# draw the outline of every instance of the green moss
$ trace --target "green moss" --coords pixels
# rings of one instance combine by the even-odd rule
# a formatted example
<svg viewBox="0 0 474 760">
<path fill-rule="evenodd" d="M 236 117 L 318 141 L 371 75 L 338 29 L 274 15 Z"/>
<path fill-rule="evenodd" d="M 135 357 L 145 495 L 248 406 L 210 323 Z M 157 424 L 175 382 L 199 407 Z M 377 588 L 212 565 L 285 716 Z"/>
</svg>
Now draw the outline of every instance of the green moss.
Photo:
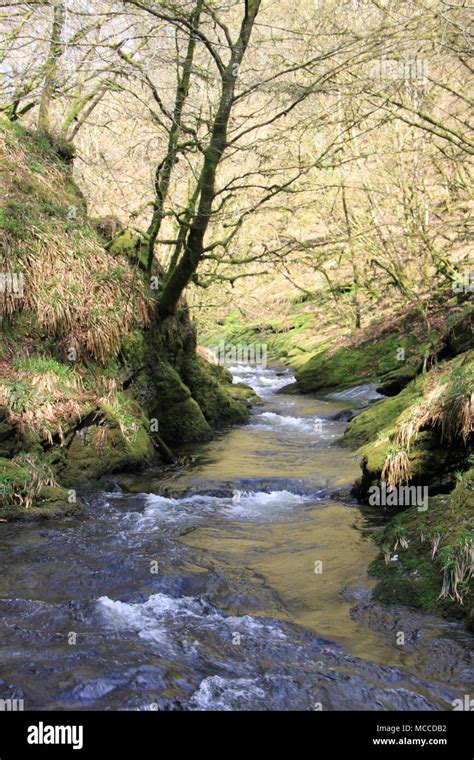
<svg viewBox="0 0 474 760">
<path fill-rule="evenodd" d="M 187 355 L 181 366 L 182 376 L 209 424 L 214 428 L 222 427 L 226 425 L 248 421 L 249 414 L 247 403 L 233 397 L 228 390 L 230 386 L 229 382 L 222 381 L 222 374 L 219 367 L 215 367 L 196 355 Z"/>
<path fill-rule="evenodd" d="M 429 397 L 438 387 L 437 406 L 449 409 L 450 404 L 456 407 L 457 399 L 470 396 L 473 385 L 473 365 L 471 353 L 468 352 L 419 376 L 397 396 L 377 402 L 359 414 L 349 422 L 343 440 L 343 444 L 358 446 L 362 475 L 355 488 L 357 498 L 364 499 L 370 486 L 378 482 L 388 456 L 402 450 L 397 440 L 397 433 L 402 423 L 416 424 L 417 416 L 426 412 Z M 454 486 L 456 470 L 465 469 L 469 445 L 458 437 L 449 445 L 442 441 L 441 426 L 431 427 L 426 425 L 414 436 L 407 454 L 410 474 L 412 482 L 430 486 L 432 492 L 447 492 Z"/>
<path fill-rule="evenodd" d="M 390 396 L 395 396 L 413 380 L 414 380 L 417 374 L 417 368 L 414 367 L 407 364 L 406 364 L 388 373 L 382 377 L 379 385 L 376 390 L 383 395 Z"/>
<path fill-rule="evenodd" d="M 17 515 L 16 519 L 23 520 L 27 519 L 42 520 L 74 515 L 79 514 L 84 511 L 84 506 L 81 500 L 74 494 L 62 487 L 58 486 L 44 486 L 41 490 L 36 500 L 27 514 Z"/>
<path fill-rule="evenodd" d="M 31 454 L 20 454 L 9 460 L 0 458 L 0 519 L 7 521 L 41 519 L 76 513 L 83 508 L 82 502 L 75 498 L 71 499 L 69 492 L 55 483 L 52 471 L 45 461 L 38 457 Z"/>
<path fill-rule="evenodd" d="M 263 322 L 243 323 L 241 312 L 237 309 L 232 310 L 218 327 L 208 331 L 200 337 L 203 345 L 208 346 L 220 345 L 221 341 L 230 345 L 262 343 L 266 346 L 268 354 L 273 360 L 285 359 L 294 367 L 298 367 L 305 363 L 320 341 L 316 328 L 314 313 L 302 311 L 306 306 L 296 305 L 293 312 L 287 318 L 277 317 Z"/>
<path fill-rule="evenodd" d="M 452 314 L 448 319 L 448 328 L 445 333 L 444 340 L 447 352 L 454 356 L 469 350 L 474 347 L 474 305 L 470 304 L 466 304 L 460 312 Z"/>
<path fill-rule="evenodd" d="M 233 399 L 241 402 L 249 407 L 262 405 L 263 403 L 259 396 L 255 392 L 252 388 L 242 383 L 237 383 L 226 386 L 226 391 Z"/>
<path fill-rule="evenodd" d="M 465 446 L 450 447 L 442 446 L 439 431 L 428 430 L 419 434 L 408 455 L 409 466 L 411 475 L 410 484 L 429 486 L 432 493 L 447 492 L 454 486 L 456 474 L 465 464 L 468 450 Z M 385 436 L 381 436 L 378 440 L 362 447 L 358 451 L 362 473 L 353 490 L 354 495 L 362 502 L 366 499 L 368 490 L 372 485 L 379 484 L 383 468 L 387 457 L 394 449 L 393 443 Z"/>
<path fill-rule="evenodd" d="M 210 440 L 213 435 L 212 429 L 196 401 L 192 397 L 190 389 L 185 385 L 177 371 L 167 362 L 162 361 L 155 364 L 151 369 L 152 387 L 148 409 L 150 419 L 157 418 L 159 425 L 159 431 L 160 435 L 166 443 L 180 443 Z"/>
<path fill-rule="evenodd" d="M 127 257 L 130 262 L 134 265 L 138 264 L 145 268 L 147 267 L 147 248 L 142 237 L 132 230 L 125 229 L 107 245 L 108 251 L 115 255 L 123 255 Z"/>
<path fill-rule="evenodd" d="M 296 380 L 299 390 L 304 393 L 330 389 L 339 390 L 366 383 L 375 382 L 388 373 L 400 368 L 400 362 L 397 358 L 399 349 L 403 348 L 405 352 L 405 360 L 409 361 L 418 356 L 420 345 L 418 340 L 414 337 L 401 337 L 397 332 L 369 340 L 357 346 L 342 347 L 334 350 L 332 344 L 321 344 L 311 359 L 296 372 Z"/>
<path fill-rule="evenodd" d="M 109 401 L 101 401 L 99 408 L 105 418 L 106 423 L 109 428 L 114 428 L 118 427 L 121 431 L 123 436 L 127 441 L 133 438 L 139 427 L 147 425 L 147 421 L 143 411 L 137 402 L 128 394 L 124 392 L 118 392 L 111 397 Z"/>
<path fill-rule="evenodd" d="M 140 270 L 146 260 L 146 246 L 141 236 L 128 228 L 104 246 L 116 256 L 115 263 L 102 272 L 87 266 L 88 255 L 100 254 L 99 233 L 87 218 L 85 200 L 75 186 L 69 164 L 73 155 L 69 146 L 50 139 L 49 135 L 24 130 L 0 118 L 0 126 L 7 148 L 2 155 L 8 185 L 0 220 L 13 239 L 9 260 L 19 272 L 25 251 L 36 251 L 38 236 L 59 258 L 69 256 L 68 265 L 78 261 L 79 274 L 89 272 L 88 290 L 91 300 L 72 346 L 84 344 L 89 323 L 98 326 L 99 336 L 118 338 L 111 354 L 98 359 L 99 353 L 81 355 L 81 360 L 72 363 L 57 361 L 67 341 L 60 328 L 38 328 L 35 315 L 16 312 L 11 320 L 2 320 L 4 334 L 0 351 L 1 365 L 7 368 L 1 382 L 8 408 L 0 417 L 0 455 L 12 460 L 19 447 L 46 460 L 66 483 L 86 483 L 109 472 L 144 466 L 154 455 L 149 417 L 158 420 L 158 435 L 170 443 L 209 440 L 215 427 L 247 420 L 250 391 L 229 392 L 230 379 L 225 370 L 211 368 L 195 358 L 196 334 L 183 301 L 174 316 L 162 321 L 150 308 L 150 321 L 143 329 L 139 324 L 131 335 L 120 336 L 120 313 L 131 305 L 128 300 L 96 298 L 103 292 L 122 293 L 130 275 L 142 282 Z M 53 275 L 45 281 L 34 286 L 59 313 L 64 302 L 64 288 L 59 275 Z M 81 293 L 80 282 L 72 276 L 68 289 L 71 304 Z M 115 333 L 108 336 L 104 327 L 112 314 Z M 8 421 L 12 413 L 17 414 L 19 437 Z M 16 476 L 27 481 L 26 474 L 16 462 Z M 111 380 L 127 391 L 113 392 Z M 115 234 L 121 225 L 113 223 Z"/>
<path fill-rule="evenodd" d="M 22 465 L 15 460 L 5 459 L 0 459 L 0 512 L 4 513 L 12 509 L 22 507 L 22 502 L 28 492 L 27 488 L 30 475 L 27 467 Z"/>
<path fill-rule="evenodd" d="M 422 394 L 421 383 L 415 381 L 396 396 L 378 401 L 360 413 L 349 422 L 344 435 L 343 444 L 351 446 L 362 446 L 371 442 L 376 446 L 378 440 L 388 436 L 392 431 L 400 414 L 418 399 Z"/>
<path fill-rule="evenodd" d="M 122 340 L 121 357 L 124 364 L 134 368 L 139 368 L 145 363 L 146 351 L 146 342 L 143 332 L 136 330 Z"/>
<path fill-rule="evenodd" d="M 460 585 L 459 590 L 462 602 L 454 596 L 441 596 L 444 574 L 449 568 L 448 563 L 467 539 L 471 540 L 474 527 L 474 468 L 459 477 L 455 488 L 449 496 L 437 496 L 429 499 L 429 506 L 427 512 L 420 512 L 415 508 L 410 508 L 396 517 L 379 536 L 378 541 L 382 553 L 371 563 L 370 571 L 378 580 L 374 593 L 376 599 L 385 604 L 404 604 L 452 617 L 470 617 L 474 603 L 474 583 L 466 578 Z M 398 541 L 401 529 L 408 544 L 405 549 Z M 399 558 L 395 562 L 390 559 L 395 555 Z"/>
<path fill-rule="evenodd" d="M 0 408 L 0 458 L 9 458 L 13 457 L 17 450 L 19 445 L 16 432 L 10 422 L 8 421 L 5 409 Z"/>
<path fill-rule="evenodd" d="M 149 462 L 154 454 L 154 448 L 149 435 L 143 426 L 138 427 L 134 434 L 129 438 L 125 438 L 119 427 L 91 426 L 76 432 L 68 449 L 64 460 L 58 464 L 58 469 L 62 482 L 68 485 L 85 485 L 104 475 L 122 470 L 141 468 Z"/>
</svg>

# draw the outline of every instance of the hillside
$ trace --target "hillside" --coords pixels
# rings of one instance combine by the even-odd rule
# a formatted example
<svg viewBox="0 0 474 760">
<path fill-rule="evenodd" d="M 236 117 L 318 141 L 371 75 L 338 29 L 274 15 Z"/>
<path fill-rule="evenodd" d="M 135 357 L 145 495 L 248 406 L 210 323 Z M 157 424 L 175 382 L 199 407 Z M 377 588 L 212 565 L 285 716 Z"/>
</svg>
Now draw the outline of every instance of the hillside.
<svg viewBox="0 0 474 760">
<path fill-rule="evenodd" d="M 229 374 L 195 354 L 196 338 L 183 301 L 178 315 L 163 322 L 157 318 L 155 295 L 139 265 L 136 247 L 116 245 L 113 253 L 106 250 L 100 234 L 88 218 L 86 202 L 72 178 L 73 148 L 69 145 L 1 119 L 0 130 L 2 205 L 0 210 L 2 265 L 5 273 L 4 296 L 0 302 L 2 337 L 0 348 L 0 511 L 1 519 L 41 517 L 77 511 L 80 502 L 70 488 L 87 484 L 106 473 L 143 467 L 154 461 L 173 459 L 169 446 L 212 438 L 214 428 L 247 419 L 250 389 L 231 388 Z"/>
</svg>

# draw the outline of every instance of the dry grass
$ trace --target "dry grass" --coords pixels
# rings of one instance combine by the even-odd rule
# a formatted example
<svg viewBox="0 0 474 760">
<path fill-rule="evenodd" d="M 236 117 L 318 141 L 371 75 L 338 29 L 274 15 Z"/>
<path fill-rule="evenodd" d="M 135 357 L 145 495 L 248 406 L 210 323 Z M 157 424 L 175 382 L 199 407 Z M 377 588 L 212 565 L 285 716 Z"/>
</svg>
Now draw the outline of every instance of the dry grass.
<svg viewBox="0 0 474 760">
<path fill-rule="evenodd" d="M 119 390 L 115 379 L 102 376 L 96 377 L 87 372 L 83 377 L 75 366 L 64 365 L 51 358 L 31 357 L 16 362 L 10 371 L 8 379 L 0 380 L 0 406 L 4 408 L 7 420 L 14 428 L 19 438 L 23 439 L 33 433 L 44 443 L 64 445 L 67 433 L 74 429 L 89 414 L 98 433 L 97 448 L 102 449 L 112 428 L 118 428 L 125 442 L 133 439 L 140 425 L 134 406 L 128 396 Z"/>
<path fill-rule="evenodd" d="M 474 430 L 474 382 L 473 359 L 474 353 L 471 351 L 458 360 L 452 362 L 450 366 L 434 369 L 426 376 L 424 394 L 420 401 L 406 409 L 399 418 L 394 432 L 391 437 L 393 444 L 393 450 L 389 451 L 381 475 L 382 479 L 392 487 L 410 480 L 410 451 L 420 432 L 427 429 L 440 429 L 441 438 L 448 443 L 458 440 L 466 444 Z"/>
<path fill-rule="evenodd" d="M 390 452 L 387 457 L 381 474 L 381 480 L 387 483 L 388 487 L 394 487 L 400 484 L 408 482 L 410 475 L 410 465 L 407 451 L 403 449 L 399 449 L 401 450 Z"/>
<path fill-rule="evenodd" d="M 89 358 L 102 362 L 117 354 L 123 338 L 134 328 L 148 323 L 151 298 L 140 275 L 125 258 L 117 258 L 104 250 L 87 221 L 67 171 L 45 157 L 39 157 L 34 170 L 31 165 L 31 151 L 0 128 L 0 145 L 1 183 L 4 208 L 0 209 L 5 219 L 0 235 L 0 257 L 3 261 L 2 268 L 12 272 L 22 272 L 24 279 L 24 292 L 21 298 L 8 295 L 0 297 L 0 316 L 13 317 L 20 311 L 31 313 L 34 324 L 56 340 L 64 357 Z"/>
<path fill-rule="evenodd" d="M 80 379 L 71 374 L 71 378 L 66 384 L 52 372 L 30 374 L 24 371 L 18 371 L 7 381 L 0 383 L 0 405 L 5 407 L 8 420 L 15 428 L 19 436 L 23 437 L 27 431 L 32 431 L 51 444 L 54 436 L 58 436 L 61 444 L 63 444 L 65 430 L 79 421 L 88 407 L 93 407 L 93 396 L 82 389 Z"/>
<path fill-rule="evenodd" d="M 44 486 L 58 486 L 51 470 L 45 463 L 41 462 L 32 454 L 21 453 L 11 461 L 9 469 L 0 474 L 0 507 L 20 507 L 26 509 L 30 508 Z"/>
<path fill-rule="evenodd" d="M 463 587 L 470 582 L 474 575 L 474 544 L 471 536 L 466 536 L 454 547 L 450 547 L 443 555 L 443 581 L 440 598 L 449 598 L 463 605 Z"/>
<path fill-rule="evenodd" d="M 442 438 L 449 443 L 456 438 L 461 438 L 465 443 L 474 429 L 474 393 L 470 390 L 453 395 L 451 386 L 449 382 L 439 382 L 423 399 L 421 403 L 409 409 L 405 420 L 400 423 L 397 432 L 397 443 L 409 451 L 420 430 L 430 427 L 440 427 Z"/>
</svg>

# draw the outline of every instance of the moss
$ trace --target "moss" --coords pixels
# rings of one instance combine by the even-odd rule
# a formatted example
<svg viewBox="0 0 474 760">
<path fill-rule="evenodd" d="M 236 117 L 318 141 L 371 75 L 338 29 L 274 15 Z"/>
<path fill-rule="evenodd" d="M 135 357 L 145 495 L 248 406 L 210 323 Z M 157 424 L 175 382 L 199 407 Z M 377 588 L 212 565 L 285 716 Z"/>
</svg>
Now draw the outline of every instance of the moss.
<svg viewBox="0 0 474 760">
<path fill-rule="evenodd" d="M 445 353 L 452 356 L 462 353 L 474 347 L 474 306 L 468 303 L 459 314 L 453 314 L 448 323 L 448 328 L 444 337 L 445 349 Z"/>
<path fill-rule="evenodd" d="M 325 390 L 340 390 L 365 383 L 376 382 L 382 377 L 400 368 L 400 362 L 397 358 L 399 348 L 405 349 L 405 360 L 409 361 L 418 356 L 420 346 L 418 340 L 413 337 L 402 337 L 397 333 L 391 333 L 355 346 L 342 347 L 335 350 L 332 344 L 328 343 L 320 345 L 313 357 L 296 372 L 296 380 L 299 390 L 304 393 Z"/>
<path fill-rule="evenodd" d="M 401 428 L 401 423 L 414 425 L 420 408 L 424 408 L 439 386 L 446 401 L 469 393 L 472 386 L 472 364 L 469 353 L 455 358 L 418 377 L 396 396 L 380 401 L 363 411 L 350 421 L 343 438 L 343 445 L 360 446 L 358 453 L 363 474 L 354 489 L 355 495 L 362 500 L 366 497 L 368 488 L 379 481 L 387 458 L 400 452 L 405 452 L 408 462 L 411 484 L 429 485 L 432 493 L 447 492 L 454 487 L 456 471 L 465 469 L 468 455 L 468 442 L 458 437 L 449 445 L 442 441 L 442 429 L 439 423 L 436 427 L 423 426 L 413 437 L 409 450 L 398 442 L 398 432 Z"/>
<path fill-rule="evenodd" d="M 159 425 L 159 432 L 165 443 L 180 443 L 210 440 L 213 436 L 212 428 L 206 419 L 198 404 L 192 396 L 190 390 L 185 384 L 176 370 L 167 362 L 157 362 L 151 369 L 152 386 L 148 410 L 150 419 L 157 418 Z"/>
<path fill-rule="evenodd" d="M 219 325 L 218 329 L 213 329 L 200 337 L 205 346 L 212 346 L 219 345 L 222 341 L 230 345 L 262 343 L 266 346 L 268 355 L 274 359 L 285 359 L 296 368 L 304 364 L 321 340 L 315 328 L 315 314 L 300 311 L 308 307 L 299 305 L 287 318 L 278 317 L 265 322 L 243 323 L 239 309 L 233 309 Z"/>
<path fill-rule="evenodd" d="M 186 356 L 181 366 L 182 375 L 186 383 L 208 422 L 215 429 L 226 425 L 248 421 L 249 414 L 247 403 L 233 397 L 228 390 L 230 383 L 221 381 L 222 375 L 220 369 L 208 363 L 196 354 Z"/>
<path fill-rule="evenodd" d="M 471 617 L 474 603 L 474 584 L 466 579 L 460 586 L 462 605 L 459 599 L 441 596 L 446 559 L 474 530 L 474 468 L 458 478 L 455 489 L 448 495 L 430 498 L 427 512 L 420 512 L 415 508 L 411 508 L 400 514 L 382 531 L 377 540 L 381 550 L 380 555 L 370 564 L 370 572 L 378 578 L 374 593 L 375 598 L 385 604 L 404 604 L 452 617 Z M 397 540 L 402 533 L 408 544 L 404 549 Z M 390 560 L 394 555 L 399 559 L 395 561 Z M 385 562 L 385 556 L 390 557 L 389 561 Z"/>
<path fill-rule="evenodd" d="M 126 228 L 107 245 L 108 251 L 114 255 L 125 255 L 132 265 L 139 265 L 146 269 L 147 265 L 147 248 L 142 237 L 132 230 Z"/>
<path fill-rule="evenodd" d="M 159 436 L 172 443 L 210 440 L 214 427 L 247 420 L 250 391 L 229 392 L 231 378 L 225 370 L 213 368 L 195 357 L 196 332 L 183 299 L 175 315 L 161 321 L 140 272 L 147 258 L 143 238 L 131 229 L 121 230 L 118 220 L 104 220 L 95 227 L 86 215 L 86 204 L 73 179 L 69 164 L 72 158 L 71 147 L 52 140 L 45 133 L 31 132 L 0 118 L 2 137 L 2 158 L 7 184 L 0 220 L 11 234 L 11 263 L 27 277 L 36 275 L 34 301 L 29 302 L 26 293 L 24 303 L 1 322 L 4 334 L 0 351 L 0 361 L 5 370 L 0 387 L 5 413 L 0 415 L 0 455 L 12 460 L 19 448 L 46 461 L 66 483 L 85 483 L 110 472 L 143 466 L 155 455 L 149 418 L 157 418 L 159 425 L 155 445 L 160 446 Z M 33 269 L 39 239 L 44 244 L 43 251 L 48 267 Z M 27 473 L 17 461 L 15 472 L 20 482 L 27 483 Z M 36 310 L 51 317 L 40 330 Z M 65 361 L 74 348 L 75 362 Z M 15 430 L 8 422 L 15 413 Z M 61 277 L 62 268 L 71 275 L 65 279 Z M 157 263 L 153 271 L 164 275 Z M 11 505 L 16 497 L 12 486 Z"/>
<path fill-rule="evenodd" d="M 448 492 L 454 485 L 457 472 L 465 466 L 468 451 L 467 447 L 460 445 L 456 447 L 446 447 L 441 444 L 439 431 L 430 430 L 421 432 L 407 455 L 411 474 L 409 484 L 429 486 L 431 493 Z M 360 478 L 356 483 L 352 492 L 361 502 L 366 499 L 368 490 L 371 486 L 379 483 L 386 458 L 393 449 L 393 445 L 385 435 L 375 441 L 362 447 L 358 451 L 362 473 Z"/>
<path fill-rule="evenodd" d="M 46 463 L 39 458 L 29 455 L 20 455 L 11 460 L 0 459 L 0 519 L 8 521 L 15 520 L 22 520 L 43 519 L 77 513 L 83 509 L 82 503 L 77 499 L 71 499 L 68 491 L 55 483 L 50 469 Z"/>
<path fill-rule="evenodd" d="M 120 354 L 124 365 L 134 368 L 138 368 L 144 365 L 146 358 L 146 344 L 143 332 L 139 330 L 135 330 L 123 339 Z"/>
<path fill-rule="evenodd" d="M 243 403 L 249 407 L 262 405 L 263 403 L 259 396 L 255 392 L 252 388 L 242 383 L 230 384 L 226 389 L 227 393 L 234 399 Z"/>
<path fill-rule="evenodd" d="M 22 507 L 23 498 L 27 492 L 27 485 L 30 478 L 30 474 L 27 467 L 14 460 L 4 458 L 0 460 L 0 512 L 4 513 L 11 509 Z"/>
<path fill-rule="evenodd" d="M 79 514 L 84 511 L 84 506 L 81 500 L 79 499 L 68 490 L 60 486 L 44 486 L 41 490 L 36 500 L 28 512 L 28 514 L 23 513 L 15 518 L 22 520 L 29 519 L 40 520 L 49 519 Z"/>
<path fill-rule="evenodd" d="M 396 396 L 376 402 L 353 418 L 349 423 L 344 434 L 343 443 L 349 446 L 361 446 L 373 442 L 376 447 L 377 439 L 388 436 L 393 429 L 399 415 L 422 395 L 421 382 L 414 382 Z"/>
<path fill-rule="evenodd" d="M 19 443 L 13 426 L 8 422 L 5 409 L 0 408 L 0 458 L 12 458 L 19 448 Z"/>
<path fill-rule="evenodd" d="M 108 399 L 100 401 L 99 409 L 102 413 L 109 428 L 119 428 L 125 440 L 129 440 L 133 438 L 140 426 L 144 427 L 148 427 L 148 423 L 145 415 L 140 406 L 130 394 L 125 392 L 118 392 Z"/>
<path fill-rule="evenodd" d="M 409 365 L 405 365 L 388 373 L 382 377 L 379 385 L 376 389 L 380 394 L 391 397 L 396 395 L 408 385 L 417 376 L 417 368 Z"/>
<path fill-rule="evenodd" d="M 149 435 L 143 426 L 139 426 L 131 438 L 125 438 L 119 427 L 96 426 L 85 428 L 76 432 L 68 449 L 65 458 L 58 466 L 58 471 L 63 483 L 70 485 L 77 485 L 86 484 L 104 475 L 122 470 L 142 468 L 150 461 L 154 454 L 154 449 Z"/>
</svg>

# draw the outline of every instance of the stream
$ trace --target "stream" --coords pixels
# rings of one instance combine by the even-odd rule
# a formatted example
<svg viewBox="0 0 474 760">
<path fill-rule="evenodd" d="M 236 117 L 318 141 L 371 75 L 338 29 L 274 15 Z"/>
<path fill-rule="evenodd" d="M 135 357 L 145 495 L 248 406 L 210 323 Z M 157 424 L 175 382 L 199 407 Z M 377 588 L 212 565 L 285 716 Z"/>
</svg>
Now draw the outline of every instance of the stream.
<svg viewBox="0 0 474 760">
<path fill-rule="evenodd" d="M 180 466 L 108 479 L 105 490 L 88 493 L 86 514 L 42 523 L 0 525 L 0 698 L 24 699 L 25 709 L 183 710 L 446 710 L 469 691 L 471 636 L 458 624 L 402 607 L 382 608 L 373 602 L 367 568 L 376 551 L 373 538 L 386 519 L 380 509 L 359 506 L 347 495 L 360 470 L 353 452 L 339 446 L 349 410 L 374 398 L 371 386 L 321 399 L 275 394 L 293 378 L 283 370 L 233 367 L 234 379 L 251 385 L 265 402 L 253 410 L 249 423 L 218 435 L 212 442 L 188 449 Z M 405 633 L 405 644 L 397 643 L 399 631 Z"/>
</svg>

